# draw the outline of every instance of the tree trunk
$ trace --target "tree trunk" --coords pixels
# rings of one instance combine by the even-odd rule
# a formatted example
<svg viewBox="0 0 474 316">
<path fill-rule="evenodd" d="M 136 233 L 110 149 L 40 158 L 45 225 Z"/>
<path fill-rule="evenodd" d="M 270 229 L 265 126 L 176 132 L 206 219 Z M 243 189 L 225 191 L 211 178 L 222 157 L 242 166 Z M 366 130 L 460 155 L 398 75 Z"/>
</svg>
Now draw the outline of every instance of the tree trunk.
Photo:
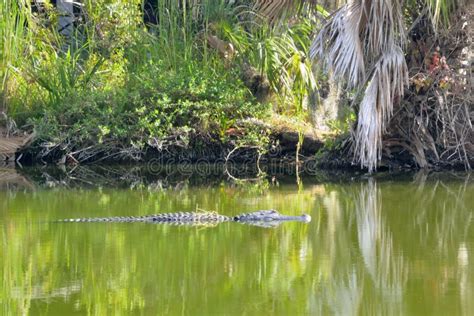
<svg viewBox="0 0 474 316">
<path fill-rule="evenodd" d="M 327 83 L 323 86 L 310 93 L 308 111 L 309 109 L 310 118 L 313 126 L 322 131 L 329 131 L 330 129 L 329 123 L 338 119 L 340 111 L 340 100 L 342 89 L 341 87 L 331 75 L 330 76 Z"/>
</svg>

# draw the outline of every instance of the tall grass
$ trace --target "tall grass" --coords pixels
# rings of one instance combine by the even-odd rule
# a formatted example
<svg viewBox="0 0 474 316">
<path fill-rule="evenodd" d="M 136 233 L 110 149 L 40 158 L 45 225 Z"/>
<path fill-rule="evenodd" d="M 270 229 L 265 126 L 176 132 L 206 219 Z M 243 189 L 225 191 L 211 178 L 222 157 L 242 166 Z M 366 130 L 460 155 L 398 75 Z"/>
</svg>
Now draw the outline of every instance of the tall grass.
<svg viewBox="0 0 474 316">
<path fill-rule="evenodd" d="M 0 2 L 0 78 L 1 82 L 0 99 L 0 109 L 2 108 L 6 111 L 7 103 L 7 95 L 9 88 L 9 78 L 12 67 L 16 66 L 23 55 L 23 51 L 27 45 L 28 34 L 25 27 L 27 23 L 31 23 L 30 8 L 29 6 L 30 2 L 25 0 L 4 0 Z"/>
<path fill-rule="evenodd" d="M 94 81 L 93 77 L 104 78 L 101 74 L 114 72 L 117 68 L 123 68 L 131 75 L 141 76 L 146 69 L 151 69 L 158 64 L 165 69 L 177 72 L 204 72 L 212 75 L 221 70 L 224 62 L 215 50 L 209 47 L 206 40 L 207 34 L 216 35 L 236 46 L 240 60 L 232 67 L 237 68 L 240 61 L 249 62 L 269 79 L 280 103 L 301 109 L 306 94 L 316 84 L 306 55 L 312 30 L 311 20 L 305 18 L 295 25 L 276 29 L 263 23 L 259 25 L 252 20 L 255 15 L 249 14 L 252 5 L 237 5 L 224 0 L 165 0 L 156 2 L 157 25 L 143 26 L 141 0 L 125 1 L 88 0 L 83 3 L 83 22 L 77 28 L 73 43 L 67 41 L 58 33 L 55 19 L 57 15 L 52 7 L 47 8 L 50 21 L 45 22 L 43 17 L 34 17 L 30 12 L 29 2 L 24 0 L 19 3 L 10 0 L 0 3 L 2 52 L 0 64 L 0 73 L 2 80 L 2 89 L 7 96 L 12 70 L 16 77 L 16 91 L 10 91 L 12 96 L 11 105 L 21 107 L 13 112 L 26 112 L 34 108 L 58 104 L 70 91 L 82 89 L 80 76 L 85 76 L 94 90 L 101 90 L 108 83 Z M 15 102 L 20 93 L 27 102 Z M 113 58 L 118 54 L 123 56 L 119 60 Z M 107 62 L 99 63 L 104 58 Z"/>
<path fill-rule="evenodd" d="M 464 4 L 465 0 L 425 0 L 426 3 L 429 9 L 430 14 L 432 18 L 433 24 L 437 27 L 441 25 L 444 26 L 448 26 L 450 23 L 450 19 L 455 11 L 458 7 Z"/>
</svg>

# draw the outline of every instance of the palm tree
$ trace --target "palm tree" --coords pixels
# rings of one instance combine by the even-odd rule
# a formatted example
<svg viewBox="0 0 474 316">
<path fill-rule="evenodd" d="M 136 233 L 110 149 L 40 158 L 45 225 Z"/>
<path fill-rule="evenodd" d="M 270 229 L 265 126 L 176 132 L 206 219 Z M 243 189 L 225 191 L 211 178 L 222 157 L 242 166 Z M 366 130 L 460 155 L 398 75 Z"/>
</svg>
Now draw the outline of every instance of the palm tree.
<svg viewBox="0 0 474 316">
<path fill-rule="evenodd" d="M 370 171 L 374 170 L 381 158 L 382 148 L 382 137 L 393 113 L 394 106 L 403 96 L 405 87 L 408 83 L 408 72 L 403 49 L 405 45 L 407 29 L 404 24 L 403 5 L 409 5 L 417 0 L 404 1 L 400 0 L 352 0 L 336 11 L 320 31 L 313 43 L 310 54 L 313 58 L 318 57 L 331 68 L 335 76 L 347 80 L 347 86 L 354 89 L 361 96 L 360 101 L 357 126 L 353 136 L 355 145 L 355 160 Z M 448 16 L 459 4 L 460 0 L 424 0 L 426 6 L 432 14 L 433 25 L 437 26 L 440 20 L 446 21 Z"/>
<path fill-rule="evenodd" d="M 393 112 L 393 102 L 403 96 L 404 88 L 408 83 L 408 72 L 402 48 L 405 41 L 405 29 L 401 5 L 398 0 L 354 0 L 337 11 L 322 29 L 313 43 L 310 54 L 313 58 L 317 56 L 331 67 L 336 78 L 347 79 L 348 87 L 362 91 L 362 100 L 359 107 L 358 125 L 354 134 L 356 158 L 361 165 L 366 167 L 371 171 L 376 168 L 377 164 L 381 157 L 382 141 L 382 135 Z"/>
<path fill-rule="evenodd" d="M 335 77 L 346 81 L 348 88 L 354 90 L 359 97 L 355 101 L 360 101 L 357 126 L 353 134 L 355 159 L 362 166 L 373 172 L 381 158 L 382 148 L 382 137 L 393 114 L 394 105 L 403 97 L 404 90 L 408 83 L 408 71 L 403 49 L 406 41 L 407 29 L 404 22 L 404 6 L 412 6 L 421 3 L 431 13 L 432 21 L 435 27 L 441 22 L 447 22 L 450 14 L 461 4 L 462 0 L 348 0 L 346 4 L 337 10 L 320 30 L 311 47 L 310 56 L 324 62 L 332 71 Z M 300 9 L 306 4 L 314 5 L 317 1 L 311 0 L 256 0 L 256 10 L 272 21 L 283 14 Z"/>
</svg>

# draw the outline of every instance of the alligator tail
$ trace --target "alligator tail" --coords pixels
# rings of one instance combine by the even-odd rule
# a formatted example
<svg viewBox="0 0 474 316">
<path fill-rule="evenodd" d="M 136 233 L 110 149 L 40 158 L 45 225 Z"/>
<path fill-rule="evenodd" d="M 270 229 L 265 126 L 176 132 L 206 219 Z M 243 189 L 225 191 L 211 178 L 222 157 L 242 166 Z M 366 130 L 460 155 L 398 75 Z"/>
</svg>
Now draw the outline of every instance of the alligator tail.
<svg viewBox="0 0 474 316">
<path fill-rule="evenodd" d="M 89 223 L 98 222 L 139 222 L 146 221 L 146 217 L 136 217 L 128 216 L 126 217 L 115 217 L 93 218 L 75 218 L 59 220 L 58 222 L 69 223 L 80 223 L 91 222 Z"/>
</svg>

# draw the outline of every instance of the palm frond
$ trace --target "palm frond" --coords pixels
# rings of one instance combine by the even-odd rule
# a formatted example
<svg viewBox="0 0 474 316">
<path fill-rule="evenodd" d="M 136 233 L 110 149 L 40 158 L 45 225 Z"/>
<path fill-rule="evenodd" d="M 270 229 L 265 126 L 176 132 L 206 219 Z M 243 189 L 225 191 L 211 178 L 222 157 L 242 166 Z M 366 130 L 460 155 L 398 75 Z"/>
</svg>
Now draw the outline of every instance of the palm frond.
<svg viewBox="0 0 474 316">
<path fill-rule="evenodd" d="M 332 17 L 322 28 L 310 48 L 310 57 L 314 58 L 318 56 L 331 68 L 336 78 L 341 78 L 345 77 L 351 87 L 356 87 L 366 80 L 364 78 L 365 70 L 364 53 L 362 48 L 362 44 L 359 33 L 361 17 L 363 13 L 361 2 L 356 1 L 343 7 L 335 13 Z"/>
<path fill-rule="evenodd" d="M 318 0 L 255 0 L 254 11 L 260 16 L 265 18 L 272 23 L 280 19 L 281 17 L 290 15 L 302 9 L 306 4 L 309 9 L 314 8 L 315 10 Z"/>
<path fill-rule="evenodd" d="M 357 154 L 357 162 L 366 167 L 371 171 L 375 169 L 379 160 L 381 159 L 382 137 L 388 123 L 393 113 L 393 104 L 395 100 L 403 95 L 404 88 L 408 83 L 408 71 L 404 56 L 403 51 L 399 46 L 394 45 L 386 50 L 375 66 L 375 69 L 366 89 L 360 107 L 358 125 L 355 134 L 355 151 Z"/>
<path fill-rule="evenodd" d="M 313 42 L 309 53 L 312 58 L 318 57 L 330 67 L 336 78 L 346 79 L 349 88 L 365 89 L 359 111 L 358 124 L 354 137 L 355 143 L 355 160 L 371 171 L 376 168 L 377 164 L 381 157 L 382 139 L 383 132 L 393 113 L 393 104 L 395 100 L 403 95 L 404 87 L 408 82 L 408 72 L 402 48 L 405 42 L 405 29 L 401 6 L 401 2 L 397 0 L 352 0 L 333 15 L 329 21 L 325 24 Z"/>
<path fill-rule="evenodd" d="M 364 39 L 366 40 L 366 56 L 378 56 L 395 42 L 404 43 L 405 39 L 404 21 L 400 1 L 396 0 L 386 0 L 380 1 L 366 0 L 362 0 L 362 7 L 367 11 L 362 18 L 366 18 Z"/>
</svg>

